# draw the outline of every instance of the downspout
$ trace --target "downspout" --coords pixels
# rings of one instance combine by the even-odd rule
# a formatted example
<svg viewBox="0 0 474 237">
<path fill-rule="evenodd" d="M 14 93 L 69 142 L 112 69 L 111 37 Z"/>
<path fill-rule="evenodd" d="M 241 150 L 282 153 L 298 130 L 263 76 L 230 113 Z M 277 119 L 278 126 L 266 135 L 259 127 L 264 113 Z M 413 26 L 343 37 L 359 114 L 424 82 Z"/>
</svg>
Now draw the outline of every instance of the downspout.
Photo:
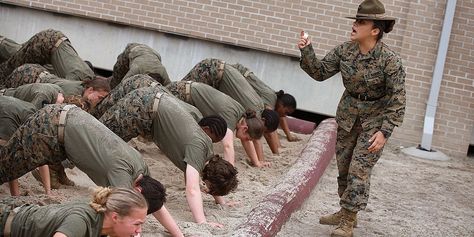
<svg viewBox="0 0 474 237">
<path fill-rule="evenodd" d="M 447 0 L 445 15 L 443 23 L 443 26 L 439 43 L 438 52 L 435 65 L 431 87 L 424 120 L 423 134 L 421 144 L 419 148 L 426 151 L 431 151 L 432 141 L 433 137 L 434 123 L 436 112 L 440 88 L 442 79 L 451 32 L 455 12 L 456 4 L 456 0 Z"/>
</svg>

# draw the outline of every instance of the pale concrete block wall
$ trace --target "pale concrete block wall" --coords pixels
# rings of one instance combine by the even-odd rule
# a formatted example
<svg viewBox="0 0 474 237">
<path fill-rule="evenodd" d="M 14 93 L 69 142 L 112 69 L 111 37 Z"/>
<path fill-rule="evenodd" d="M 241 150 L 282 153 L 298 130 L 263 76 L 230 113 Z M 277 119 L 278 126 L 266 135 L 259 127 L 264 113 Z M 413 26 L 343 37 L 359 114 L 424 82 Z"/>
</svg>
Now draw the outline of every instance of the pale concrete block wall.
<svg viewBox="0 0 474 237">
<path fill-rule="evenodd" d="M 354 15 L 360 0 L 322 0 L 318 1 L 302 0 L 283 1 L 271 0 L 168 0 L 161 1 L 141 0 L 13 0 L 3 0 L 7 3 L 101 20 L 166 32 L 290 56 L 300 56 L 295 46 L 299 32 L 303 29 L 310 34 L 317 54 L 322 56 L 336 45 L 348 39 L 351 23 L 343 16 Z M 383 0 L 388 14 L 399 18 L 393 32 L 387 35 L 384 41 L 402 56 L 407 72 L 406 88 L 408 101 L 404 125 L 395 131 L 392 141 L 404 145 L 414 145 L 421 141 L 423 122 L 444 14 L 446 0 L 425 0 L 421 1 L 399 0 Z M 451 155 L 462 156 L 466 155 L 474 123 L 474 0 L 463 0 L 458 2 L 439 101 L 436 119 L 433 146 Z"/>
</svg>

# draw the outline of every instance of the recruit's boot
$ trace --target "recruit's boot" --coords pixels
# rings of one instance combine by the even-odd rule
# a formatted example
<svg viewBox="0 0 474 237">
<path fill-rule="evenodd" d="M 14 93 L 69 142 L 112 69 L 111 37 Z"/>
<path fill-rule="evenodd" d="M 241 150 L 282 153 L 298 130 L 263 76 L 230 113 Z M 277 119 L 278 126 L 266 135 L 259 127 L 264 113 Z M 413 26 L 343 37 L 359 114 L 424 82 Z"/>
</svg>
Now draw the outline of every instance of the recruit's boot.
<svg viewBox="0 0 474 237">
<path fill-rule="evenodd" d="M 356 219 L 357 212 L 353 212 L 343 208 L 341 210 L 342 217 L 341 215 L 341 220 L 339 224 L 336 228 L 331 234 L 331 237 L 352 237 L 353 235 L 353 231 L 354 223 Z"/>
<path fill-rule="evenodd" d="M 68 178 L 65 172 L 64 167 L 60 164 L 56 164 L 54 165 L 50 165 L 50 170 L 54 170 L 57 176 L 58 182 L 61 184 L 69 186 L 74 186 L 75 184 L 73 181 Z"/>
<path fill-rule="evenodd" d="M 342 209 L 338 211 L 338 212 L 320 217 L 319 222 L 320 224 L 327 225 L 339 225 L 342 215 Z M 354 227 L 357 227 L 357 218 L 356 218 L 354 223 Z"/>
<path fill-rule="evenodd" d="M 59 189 L 60 185 L 57 174 L 51 169 L 49 169 L 50 177 L 50 185 L 51 189 Z M 35 179 L 43 185 L 42 179 L 38 169 L 36 169 L 32 171 L 31 172 Z"/>
</svg>

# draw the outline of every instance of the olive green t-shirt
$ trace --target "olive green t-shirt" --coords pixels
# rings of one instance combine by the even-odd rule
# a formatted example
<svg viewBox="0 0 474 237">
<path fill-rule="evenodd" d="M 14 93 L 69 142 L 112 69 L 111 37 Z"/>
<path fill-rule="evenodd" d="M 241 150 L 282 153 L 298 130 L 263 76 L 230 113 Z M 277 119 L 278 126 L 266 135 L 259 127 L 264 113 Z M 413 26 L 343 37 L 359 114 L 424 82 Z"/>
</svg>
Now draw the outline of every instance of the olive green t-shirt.
<svg viewBox="0 0 474 237">
<path fill-rule="evenodd" d="M 262 99 L 260 97 L 243 76 L 239 72 L 238 70 L 233 67 L 229 65 L 225 65 L 224 73 L 223 78 L 219 86 L 218 90 L 228 95 L 235 100 L 241 104 L 246 110 L 249 109 L 256 111 L 258 117 L 260 117 L 262 112 L 263 112 L 264 106 Z"/>
<path fill-rule="evenodd" d="M 129 71 L 127 73 L 124 77 L 124 79 L 134 75 L 141 74 L 157 73 L 161 76 L 163 80 L 159 82 L 163 85 L 167 85 L 171 82 L 168 74 L 165 67 L 161 64 L 161 57 L 158 52 L 149 47 L 145 45 L 137 45 L 131 49 L 129 56 L 130 63 L 129 67 Z"/>
<path fill-rule="evenodd" d="M 248 82 L 257 93 L 262 99 L 264 103 L 264 105 L 269 107 L 274 108 L 277 100 L 276 92 L 261 80 L 252 72 L 246 67 L 242 65 L 237 63 L 238 64 L 231 65 L 235 68 L 246 78 Z M 244 75 L 247 74 L 247 76 Z"/>
<path fill-rule="evenodd" d="M 81 81 L 77 81 L 62 79 L 52 74 L 47 74 L 41 77 L 41 82 L 43 83 L 47 83 L 54 84 L 58 86 L 63 90 L 64 96 L 79 95 L 79 96 L 83 94 L 84 89 L 83 82 Z"/>
<path fill-rule="evenodd" d="M 41 109 L 45 104 L 55 104 L 59 93 L 62 93 L 62 89 L 57 85 L 46 83 L 34 83 L 32 84 L 28 84 L 20 86 L 16 88 L 12 88 L 8 89 L 5 93 L 6 96 L 10 96 L 32 103 L 37 109 Z"/>
<path fill-rule="evenodd" d="M 0 139 L 8 140 L 13 134 L 31 115 L 35 113 L 37 109 L 32 104 L 13 97 L 7 96 L 0 96 Z"/>
<path fill-rule="evenodd" d="M 219 115 L 225 120 L 229 129 L 235 130 L 236 125 L 239 120 L 244 114 L 245 110 L 240 104 L 229 96 L 223 93 L 208 85 L 202 83 L 193 82 L 191 85 L 191 99 L 190 103 L 196 107 L 204 116 Z"/>
<path fill-rule="evenodd" d="M 42 206 L 33 205 L 20 207 L 12 222 L 11 228 L 11 236 L 20 237 L 48 237 L 53 236 L 55 232 L 60 232 L 69 237 L 82 237 L 86 236 L 91 237 L 96 237 L 100 236 L 104 218 L 104 214 L 98 213 L 85 203 L 71 203 L 69 204 L 62 204 Z"/>
<path fill-rule="evenodd" d="M 88 175 L 94 183 L 100 186 L 131 187 L 136 178 L 141 174 L 145 176 L 150 174 L 148 168 L 139 152 L 130 146 L 91 115 L 84 111 L 78 108 L 73 108 L 68 111 L 67 115 L 64 138 L 65 148 L 68 159 L 82 171 Z"/>
<path fill-rule="evenodd" d="M 68 40 L 66 40 L 53 50 L 51 56 L 51 61 L 50 61 L 54 68 L 56 75 L 67 80 L 78 81 L 89 81 L 95 78 L 94 73 L 90 67 L 79 57 L 77 53 Z"/>
<path fill-rule="evenodd" d="M 203 115 L 199 109 L 192 105 L 180 100 L 176 98 L 176 101 L 179 105 L 181 107 L 191 115 L 196 122 L 199 122 L 203 117 Z M 171 94 L 169 94 L 169 95 L 175 97 Z"/>
<path fill-rule="evenodd" d="M 185 108 L 183 108 L 175 97 L 166 94 L 161 97 L 158 109 L 153 120 L 152 138 L 155 143 L 173 163 L 176 166 L 185 173 L 187 163 L 201 173 L 206 163 L 211 157 L 213 153 L 212 142 L 210 138 L 201 128 Z"/>
</svg>

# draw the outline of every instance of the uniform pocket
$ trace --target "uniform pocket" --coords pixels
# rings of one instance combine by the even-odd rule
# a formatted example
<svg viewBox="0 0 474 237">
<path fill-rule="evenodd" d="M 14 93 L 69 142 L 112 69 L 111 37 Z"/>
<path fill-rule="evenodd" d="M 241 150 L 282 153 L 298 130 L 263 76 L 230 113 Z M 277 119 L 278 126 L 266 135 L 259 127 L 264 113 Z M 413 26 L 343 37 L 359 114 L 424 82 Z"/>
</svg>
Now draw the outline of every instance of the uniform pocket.
<svg viewBox="0 0 474 237">
<path fill-rule="evenodd" d="M 353 67 L 352 68 L 352 63 L 348 62 L 341 61 L 340 64 L 340 71 L 343 78 L 350 78 L 353 74 L 354 76 L 355 71 Z"/>
<path fill-rule="evenodd" d="M 378 87 L 383 86 L 384 79 L 383 72 L 379 70 L 375 70 L 377 71 L 370 71 L 365 74 L 364 77 L 366 81 L 369 86 L 376 86 Z"/>
</svg>

